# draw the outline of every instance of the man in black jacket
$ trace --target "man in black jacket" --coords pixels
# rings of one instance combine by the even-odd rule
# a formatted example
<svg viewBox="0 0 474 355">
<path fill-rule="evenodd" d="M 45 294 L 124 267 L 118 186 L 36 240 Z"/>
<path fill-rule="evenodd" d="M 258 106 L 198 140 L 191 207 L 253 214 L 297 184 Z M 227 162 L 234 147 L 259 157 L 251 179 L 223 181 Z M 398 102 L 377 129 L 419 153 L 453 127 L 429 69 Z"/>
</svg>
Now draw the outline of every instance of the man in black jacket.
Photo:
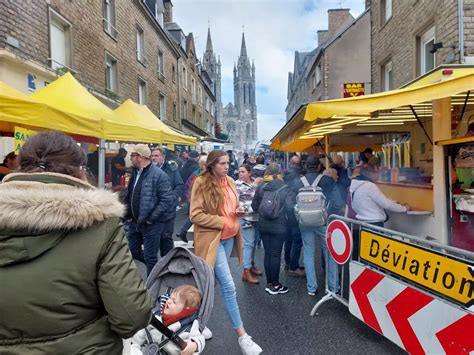
<svg viewBox="0 0 474 355">
<path fill-rule="evenodd" d="M 284 247 L 285 260 L 289 276 L 304 277 L 305 273 L 303 269 L 299 268 L 299 261 L 301 252 L 302 244 L 301 234 L 299 229 L 299 225 L 295 215 L 293 205 L 287 212 L 288 220 L 288 232 Z M 295 179 L 299 179 L 303 171 L 301 165 L 301 158 L 295 154 L 289 161 L 289 167 L 284 176 L 284 183 L 291 188 Z"/>
<path fill-rule="evenodd" d="M 128 186 L 125 202 L 127 208 L 126 219 L 128 226 L 128 237 L 129 247 L 133 257 L 138 260 L 145 263 L 147 268 L 147 275 L 151 272 L 158 259 L 158 252 L 160 248 L 160 241 L 163 229 L 166 222 L 175 217 L 175 196 L 173 192 L 167 175 L 163 171 L 152 164 L 150 160 L 151 154 L 150 148 L 144 144 L 138 144 L 131 148 L 131 159 L 134 169 L 130 180 Z"/>
<path fill-rule="evenodd" d="M 184 184 L 180 174 L 175 165 L 166 160 L 166 153 L 164 149 L 160 148 L 157 148 L 152 151 L 152 163 L 158 167 L 166 173 L 171 184 L 171 188 L 175 196 L 175 203 L 173 209 L 174 213 L 174 217 L 165 223 L 161 237 L 160 244 L 160 253 L 162 257 L 168 253 L 174 247 L 173 234 L 176 214 L 175 212 L 180 200 L 184 195 Z"/>
<path fill-rule="evenodd" d="M 318 287 L 316 279 L 315 260 L 315 241 L 319 240 L 324 257 L 329 262 L 328 279 L 329 290 L 337 293 L 340 290 L 337 266 L 333 259 L 328 254 L 328 250 L 325 237 L 326 233 L 326 226 L 312 227 L 305 227 L 300 225 L 300 230 L 303 244 L 304 256 L 304 262 L 307 280 L 307 288 L 309 296 L 315 296 Z M 341 214 L 343 203 L 333 179 L 327 176 L 323 176 L 318 184 L 326 198 L 328 215 L 335 214 Z M 305 163 L 305 176 L 309 185 L 313 183 L 320 174 L 321 164 L 319 158 L 315 156 L 309 156 Z M 296 204 L 296 196 L 301 188 L 304 186 L 302 178 L 293 180 L 292 187 L 294 201 Z"/>
<path fill-rule="evenodd" d="M 183 182 L 186 182 L 189 177 L 195 170 L 199 169 L 199 154 L 200 153 L 195 150 L 191 150 L 188 155 L 188 158 L 181 169 L 180 170 L 181 177 Z"/>
</svg>

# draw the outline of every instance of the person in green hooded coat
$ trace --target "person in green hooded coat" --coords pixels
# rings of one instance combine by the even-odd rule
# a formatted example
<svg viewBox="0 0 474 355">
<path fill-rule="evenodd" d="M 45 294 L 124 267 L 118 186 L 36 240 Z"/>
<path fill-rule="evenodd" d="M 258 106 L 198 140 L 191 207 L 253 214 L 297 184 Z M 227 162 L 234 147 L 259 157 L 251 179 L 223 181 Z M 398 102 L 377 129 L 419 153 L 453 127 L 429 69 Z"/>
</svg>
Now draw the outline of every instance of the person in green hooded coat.
<svg viewBox="0 0 474 355">
<path fill-rule="evenodd" d="M 147 326 L 150 320 L 152 304 L 130 254 L 120 221 L 124 209 L 116 195 L 103 189 L 96 189 L 86 181 L 86 155 L 73 139 L 66 135 L 56 132 L 38 133 L 28 140 L 21 150 L 18 159 L 20 170 L 5 177 L 0 187 L 0 354 L 122 354 L 122 338 L 129 338 L 137 331 Z"/>
</svg>

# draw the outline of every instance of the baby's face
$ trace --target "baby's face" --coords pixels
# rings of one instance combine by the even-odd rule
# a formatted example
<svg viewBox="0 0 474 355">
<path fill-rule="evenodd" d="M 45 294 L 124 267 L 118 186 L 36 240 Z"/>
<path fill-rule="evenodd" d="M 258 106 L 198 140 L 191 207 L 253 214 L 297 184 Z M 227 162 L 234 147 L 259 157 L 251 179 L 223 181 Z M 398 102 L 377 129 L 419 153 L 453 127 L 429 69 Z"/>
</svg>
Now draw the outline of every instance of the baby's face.
<svg viewBox="0 0 474 355">
<path fill-rule="evenodd" d="M 184 302 L 182 302 L 179 296 L 179 295 L 174 292 L 173 292 L 170 297 L 167 301 L 164 308 L 163 313 L 167 315 L 174 315 L 178 314 L 184 310 L 185 306 Z"/>
</svg>

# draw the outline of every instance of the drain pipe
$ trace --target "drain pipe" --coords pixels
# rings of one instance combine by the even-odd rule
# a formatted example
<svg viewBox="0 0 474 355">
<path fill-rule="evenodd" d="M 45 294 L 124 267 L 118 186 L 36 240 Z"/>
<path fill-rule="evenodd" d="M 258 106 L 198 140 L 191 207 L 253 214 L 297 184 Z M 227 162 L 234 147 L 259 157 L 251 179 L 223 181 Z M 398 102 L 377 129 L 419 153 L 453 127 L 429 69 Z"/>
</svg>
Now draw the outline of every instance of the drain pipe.
<svg viewBox="0 0 474 355">
<path fill-rule="evenodd" d="M 460 59 L 460 63 L 463 64 L 465 63 L 464 48 L 464 11 L 463 6 L 464 8 L 463 0 L 458 0 L 458 31 L 459 41 Z"/>
</svg>

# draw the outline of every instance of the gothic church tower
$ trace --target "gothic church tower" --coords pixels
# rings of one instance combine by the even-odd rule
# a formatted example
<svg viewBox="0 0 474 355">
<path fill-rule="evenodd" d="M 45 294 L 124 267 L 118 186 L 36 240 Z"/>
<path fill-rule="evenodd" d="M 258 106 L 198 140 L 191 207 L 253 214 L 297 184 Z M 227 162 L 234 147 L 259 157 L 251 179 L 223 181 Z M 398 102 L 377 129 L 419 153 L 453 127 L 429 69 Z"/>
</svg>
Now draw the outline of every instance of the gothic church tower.
<svg viewBox="0 0 474 355">
<path fill-rule="evenodd" d="M 236 67 L 234 63 L 234 102 L 235 110 L 238 115 L 237 125 L 239 134 L 235 142 L 237 148 L 242 149 L 247 151 L 254 148 L 257 141 L 257 108 L 255 98 L 255 67 L 254 63 L 250 64 L 247 52 L 244 33 L 242 33 L 242 38 L 240 55 Z"/>
</svg>

